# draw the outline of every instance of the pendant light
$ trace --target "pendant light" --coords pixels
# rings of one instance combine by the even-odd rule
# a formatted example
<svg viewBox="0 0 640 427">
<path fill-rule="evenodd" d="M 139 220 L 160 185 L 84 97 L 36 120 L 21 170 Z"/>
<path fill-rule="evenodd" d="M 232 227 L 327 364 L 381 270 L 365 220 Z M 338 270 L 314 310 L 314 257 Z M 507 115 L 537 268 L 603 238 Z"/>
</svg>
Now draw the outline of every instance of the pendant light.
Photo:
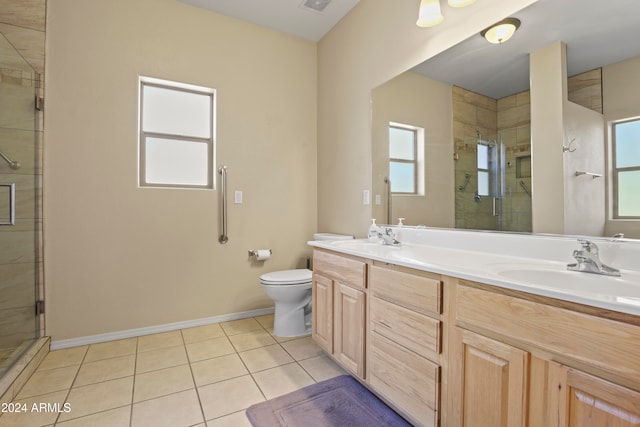
<svg viewBox="0 0 640 427">
<path fill-rule="evenodd" d="M 496 44 L 500 44 L 510 39 L 519 27 L 521 22 L 515 18 L 507 18 L 499 22 L 484 30 L 480 33 L 485 39 L 491 43 Z"/>
<path fill-rule="evenodd" d="M 421 0 L 419 11 L 419 16 L 416 25 L 420 27 L 427 27 L 439 24 L 444 18 L 441 11 L 439 0 Z"/>
</svg>

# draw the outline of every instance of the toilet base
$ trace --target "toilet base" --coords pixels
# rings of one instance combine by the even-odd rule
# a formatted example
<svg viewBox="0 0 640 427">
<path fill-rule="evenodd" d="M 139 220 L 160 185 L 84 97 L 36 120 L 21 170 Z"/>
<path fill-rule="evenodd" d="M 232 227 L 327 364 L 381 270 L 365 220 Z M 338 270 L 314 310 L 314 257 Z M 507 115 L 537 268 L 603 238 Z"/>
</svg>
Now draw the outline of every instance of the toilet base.
<svg viewBox="0 0 640 427">
<path fill-rule="evenodd" d="M 310 306 L 307 310 L 305 307 L 293 310 L 285 304 L 282 306 L 276 304 L 275 310 L 273 334 L 279 337 L 298 337 L 312 334 L 311 333 L 311 323 Z"/>
</svg>

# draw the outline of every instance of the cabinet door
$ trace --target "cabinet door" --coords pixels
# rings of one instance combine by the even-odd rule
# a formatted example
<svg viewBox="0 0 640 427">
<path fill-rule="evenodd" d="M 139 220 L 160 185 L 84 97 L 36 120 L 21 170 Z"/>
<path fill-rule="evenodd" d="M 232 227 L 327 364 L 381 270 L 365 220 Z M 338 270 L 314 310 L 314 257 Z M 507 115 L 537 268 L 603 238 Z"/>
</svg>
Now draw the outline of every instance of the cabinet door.
<svg viewBox="0 0 640 427">
<path fill-rule="evenodd" d="M 640 392 L 634 391 L 574 369 L 550 361 L 548 394 L 549 398 L 547 420 L 545 424 L 551 427 L 640 427 Z"/>
<path fill-rule="evenodd" d="M 343 364 L 344 367 L 360 377 L 364 379 L 364 346 L 365 314 L 365 293 L 339 282 L 335 282 L 334 311 L 334 357 Z"/>
<path fill-rule="evenodd" d="M 457 387 L 460 419 L 455 423 L 463 426 L 484 427 L 521 427 L 526 425 L 526 409 L 528 366 L 529 354 L 519 349 L 463 329 L 456 328 L 456 352 L 453 369 L 458 371 L 461 375 L 455 380 L 459 383 Z"/>
<path fill-rule="evenodd" d="M 329 354 L 333 354 L 333 281 L 320 275 L 314 274 L 312 282 L 312 337 L 317 344 Z"/>
</svg>

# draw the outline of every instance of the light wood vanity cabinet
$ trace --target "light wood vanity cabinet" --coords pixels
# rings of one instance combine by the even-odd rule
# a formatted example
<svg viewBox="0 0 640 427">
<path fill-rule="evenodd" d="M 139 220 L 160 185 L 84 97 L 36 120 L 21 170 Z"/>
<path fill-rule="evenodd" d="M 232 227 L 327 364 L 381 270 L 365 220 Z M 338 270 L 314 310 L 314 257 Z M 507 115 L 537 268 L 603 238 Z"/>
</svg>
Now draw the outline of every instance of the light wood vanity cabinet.
<svg viewBox="0 0 640 427">
<path fill-rule="evenodd" d="M 606 427 L 640 425 L 640 324 L 635 316 L 614 313 L 616 320 L 600 317 L 613 315 L 606 311 L 461 280 L 452 294 L 450 318 L 452 322 L 448 376 L 451 405 L 447 409 L 447 425 L 456 426 Z"/>
<path fill-rule="evenodd" d="M 547 394 L 549 407 L 542 425 L 553 427 L 591 427 L 610 426 L 615 427 L 636 426 L 640 425 L 640 393 L 620 386 L 572 368 L 552 362 L 548 362 L 549 374 Z"/>
<path fill-rule="evenodd" d="M 314 253 L 313 297 L 313 339 L 330 355 L 412 423 L 421 426 L 468 427 L 640 427 L 640 317 L 421 271 L 316 249 Z"/>
<path fill-rule="evenodd" d="M 369 273 L 369 327 L 367 357 L 367 383 L 384 398 L 398 408 L 417 425 L 437 426 L 439 421 L 440 395 L 440 356 L 442 344 L 441 334 L 442 324 L 440 317 L 442 306 L 442 283 L 439 276 L 426 273 L 412 272 L 404 268 L 373 263 Z"/>
<path fill-rule="evenodd" d="M 365 374 L 365 297 L 367 264 L 361 260 L 314 249 L 314 270 L 312 282 L 312 336 L 319 346 L 336 359 L 346 369 L 363 379 Z"/>
<path fill-rule="evenodd" d="M 458 347 L 451 357 L 449 365 L 454 384 L 458 385 L 455 413 L 449 421 L 456 420 L 454 425 L 486 427 L 526 426 L 527 404 L 526 405 L 529 354 L 517 348 L 460 328 L 455 329 L 453 340 Z"/>
</svg>

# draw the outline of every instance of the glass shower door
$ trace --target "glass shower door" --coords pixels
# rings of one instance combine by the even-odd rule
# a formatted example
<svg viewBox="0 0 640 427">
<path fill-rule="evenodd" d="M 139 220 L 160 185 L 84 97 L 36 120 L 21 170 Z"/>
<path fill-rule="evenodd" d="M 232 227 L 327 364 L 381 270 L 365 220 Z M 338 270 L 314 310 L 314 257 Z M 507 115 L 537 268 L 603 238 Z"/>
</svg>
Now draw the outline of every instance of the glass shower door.
<svg viewBox="0 0 640 427">
<path fill-rule="evenodd" d="M 4 35 L 0 34 L 0 270 L 0 376 L 4 373 L 39 336 L 39 318 L 35 310 L 41 271 L 40 236 L 42 218 L 40 196 L 41 168 L 39 143 L 41 136 L 35 107 L 40 77 L 6 39 Z"/>
<path fill-rule="evenodd" d="M 458 157 L 455 168 L 456 190 L 455 206 L 456 220 L 456 228 L 487 230 L 503 230 L 503 208 L 507 194 L 505 192 L 505 148 L 499 134 L 488 137 L 479 136 L 475 138 L 466 139 L 457 150 Z"/>
</svg>

